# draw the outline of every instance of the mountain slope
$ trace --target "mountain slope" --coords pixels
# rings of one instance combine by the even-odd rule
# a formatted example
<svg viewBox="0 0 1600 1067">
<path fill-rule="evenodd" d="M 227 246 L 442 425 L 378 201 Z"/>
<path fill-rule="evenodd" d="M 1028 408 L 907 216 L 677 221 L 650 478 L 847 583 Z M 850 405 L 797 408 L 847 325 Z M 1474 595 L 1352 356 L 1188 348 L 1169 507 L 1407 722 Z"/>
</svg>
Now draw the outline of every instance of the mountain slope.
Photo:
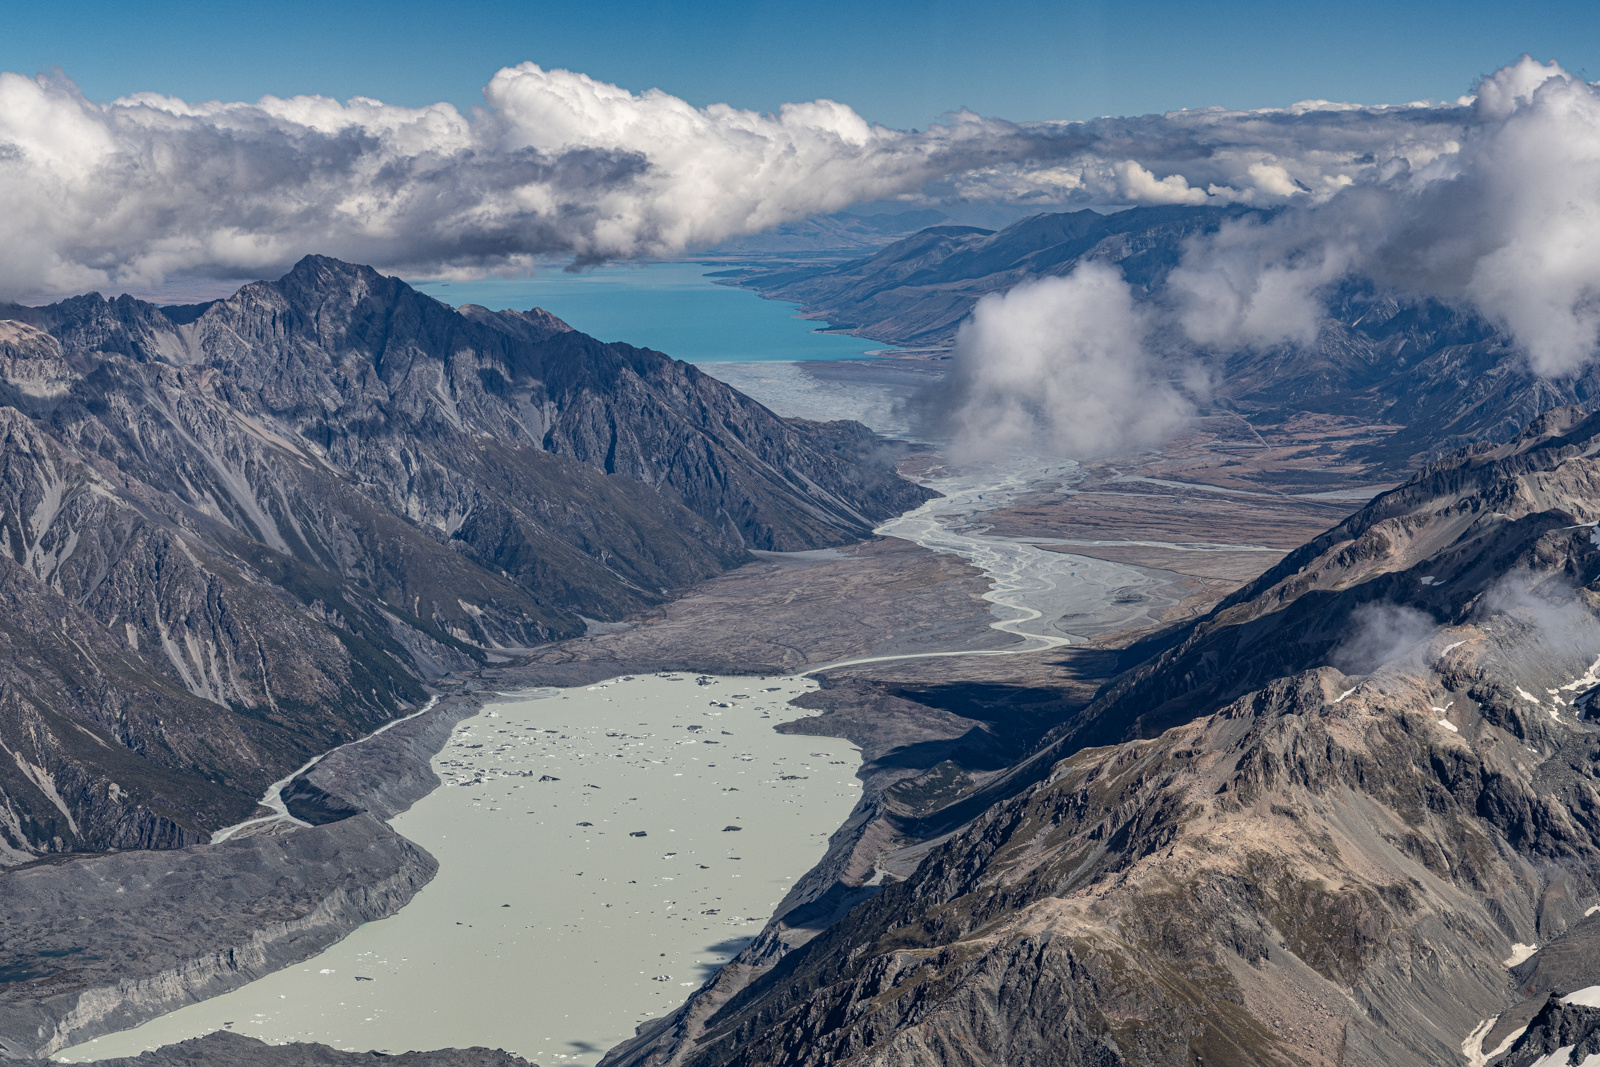
<svg viewBox="0 0 1600 1067">
<path fill-rule="evenodd" d="M 951 344 L 960 321 L 983 294 L 1003 290 L 1031 277 L 1067 274 L 1085 257 L 1116 261 L 1132 283 L 1149 287 L 1177 264 L 1183 240 L 1194 234 L 1214 231 L 1223 220 L 1246 214 L 1239 209 L 1139 208 L 1107 215 L 1089 210 L 1027 217 L 998 232 L 970 226 L 934 226 L 896 242 L 871 256 L 839 265 L 748 270 L 736 276 L 739 283 L 770 296 L 803 304 L 806 314 L 873 339 L 900 345 L 935 346 Z"/>
<path fill-rule="evenodd" d="M 976 813 L 947 836 L 902 845 L 917 867 L 790 952 L 769 934 L 678 1013 L 613 1053 L 607 1064 L 1144 1064 L 1426 1065 L 1469 1062 L 1498 1015 L 1534 994 L 1600 984 L 1600 963 L 1565 945 L 1600 903 L 1600 727 L 1590 701 L 1600 690 L 1600 547 L 1589 523 L 1600 517 L 1600 420 L 1565 408 L 1508 446 L 1485 446 L 1435 465 L 1293 555 L 1115 684 L 1002 776 L 952 800 L 950 810 Z M 1528 1040 L 1551 1042 L 1549 1021 Z"/>
<path fill-rule="evenodd" d="M 1194 353 L 1187 342 L 1176 347 L 1207 362 L 1213 387 L 1210 404 L 1245 414 L 1258 425 L 1281 422 L 1302 411 L 1340 415 L 1387 427 L 1385 440 L 1362 451 L 1364 462 L 1389 470 L 1411 469 L 1474 441 L 1508 441 L 1534 418 L 1555 406 L 1600 404 L 1600 371 L 1592 367 L 1568 379 L 1541 379 L 1530 372 L 1521 356 L 1491 324 L 1468 312 L 1429 301 L 1404 298 L 1355 275 L 1338 280 L 1324 294 L 1328 310 L 1312 343 Z M 1236 209 L 1163 207 L 1130 209 L 1104 215 L 1089 210 L 1033 216 L 997 232 L 968 227 L 941 226 L 922 230 L 868 257 L 841 264 L 792 265 L 736 272 L 735 282 L 775 298 L 800 302 L 806 315 L 875 340 L 915 347 L 948 348 L 977 300 L 1030 279 L 1065 275 L 1090 260 L 1116 265 L 1134 289 L 1161 299 L 1168 273 L 1181 262 L 1187 242 L 1235 220 L 1267 219 L 1267 213 Z"/>
<path fill-rule="evenodd" d="M 279 281 L 254 283 L 227 300 L 177 309 L 89 295 L 42 308 L 0 308 L 0 582 L 9 605 L 7 677 L 0 685 L 0 790 L 0 858 L 11 863 L 44 852 L 186 844 L 250 813 L 265 787 L 316 753 L 362 734 L 427 698 L 423 683 L 445 672 L 584 631 L 588 619 L 617 619 L 748 559 L 748 548 L 811 549 L 853 541 L 927 494 L 896 476 L 865 426 L 787 422 L 724 385 L 659 353 L 595 341 L 545 313 L 452 309 L 370 269 L 310 256 Z"/>
</svg>

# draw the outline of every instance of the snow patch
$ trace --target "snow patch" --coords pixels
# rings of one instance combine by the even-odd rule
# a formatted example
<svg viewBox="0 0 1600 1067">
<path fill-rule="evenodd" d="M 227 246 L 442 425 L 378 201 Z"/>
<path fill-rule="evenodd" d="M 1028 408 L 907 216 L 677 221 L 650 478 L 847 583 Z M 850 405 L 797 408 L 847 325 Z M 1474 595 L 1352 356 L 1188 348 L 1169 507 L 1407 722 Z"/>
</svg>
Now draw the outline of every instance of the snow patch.
<svg viewBox="0 0 1600 1067">
<path fill-rule="evenodd" d="M 1526 1033 L 1528 1027 L 1525 1025 L 1509 1033 L 1496 1048 L 1488 1053 L 1483 1059 L 1477 1062 L 1481 1064 L 1500 1056 L 1507 1052 L 1516 1041 Z"/>
<path fill-rule="evenodd" d="M 1583 675 L 1571 682 L 1562 685 L 1560 689 L 1564 691 L 1570 691 L 1582 688 L 1586 689 L 1600 684 L 1600 657 L 1597 657 Z"/>
<path fill-rule="evenodd" d="M 1513 944 L 1511 954 L 1503 961 L 1503 966 L 1508 968 L 1517 966 L 1533 956 L 1538 950 L 1538 946 L 1534 944 L 1524 944 L 1519 942 Z"/>
<path fill-rule="evenodd" d="M 1463 1054 L 1467 1059 L 1470 1067 L 1483 1067 L 1487 1059 L 1482 1050 L 1482 1043 L 1499 1018 L 1494 1016 L 1480 1022 L 1463 1041 L 1460 1047 Z"/>
<path fill-rule="evenodd" d="M 1570 1005 L 1594 1008 L 1600 1008 L 1600 985 L 1595 985 L 1578 990 L 1563 997 L 1561 1002 Z"/>
</svg>

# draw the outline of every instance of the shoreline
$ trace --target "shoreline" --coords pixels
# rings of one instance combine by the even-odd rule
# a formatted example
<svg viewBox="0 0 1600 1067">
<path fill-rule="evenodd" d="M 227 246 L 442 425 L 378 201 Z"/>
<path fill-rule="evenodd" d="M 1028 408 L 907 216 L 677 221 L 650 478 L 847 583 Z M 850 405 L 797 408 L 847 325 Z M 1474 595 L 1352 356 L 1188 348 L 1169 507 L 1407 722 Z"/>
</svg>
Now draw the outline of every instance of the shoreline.
<svg viewBox="0 0 1600 1067">
<path fill-rule="evenodd" d="M 12 872 L 0 880 L 0 910 L 10 922 L 24 921 L 34 950 L 76 959 L 84 909 L 99 911 L 89 919 L 131 959 L 97 961 L 73 971 L 69 985 L 42 997 L 0 999 L 0 1058 L 38 1058 L 102 1035 L 131 1028 L 184 1006 L 212 998 L 312 957 L 365 923 L 399 912 L 433 877 L 438 865 L 430 854 L 391 829 L 381 815 L 397 801 L 408 805 L 440 784 L 429 764 L 457 722 L 478 712 L 483 700 L 476 694 L 451 695 L 364 738 L 324 753 L 313 771 L 340 754 L 364 749 L 367 788 L 350 789 L 349 800 L 364 803 L 359 813 L 320 825 L 287 823 L 180 850 L 131 851 L 69 858 Z M 175 869 L 184 884 L 219 897 L 206 914 L 170 924 L 157 921 L 175 903 L 170 885 Z M 169 926 L 168 935 L 141 949 L 148 928 Z M 179 910 L 193 910 L 197 903 L 187 891 L 178 897 Z M 248 921 L 258 912 L 275 916 L 268 922 Z M 108 899 L 102 889 L 109 883 L 121 887 Z M 370 789 L 374 777 L 387 779 L 383 789 Z"/>
<path fill-rule="evenodd" d="M 871 702 L 850 666 L 863 658 L 887 670 L 924 661 L 917 675 L 965 677 L 985 658 L 1002 651 L 1026 676 L 1054 677 L 1062 653 L 1093 654 L 1082 644 L 1047 657 L 1017 657 L 1024 647 L 995 648 L 995 639 L 1018 642 L 1031 635 L 1000 632 L 990 599 L 997 582 L 963 560 L 902 541 L 877 540 L 853 545 L 827 558 L 756 562 L 709 584 L 621 631 L 563 642 L 519 662 L 440 680 L 444 692 L 431 714 L 417 714 L 377 737 L 331 751 L 292 780 L 297 817 L 306 812 L 325 826 L 295 831 L 287 839 L 353 823 L 345 809 L 358 806 L 383 819 L 405 810 L 440 784 L 430 765 L 457 724 L 509 689 L 590 684 L 609 677 L 664 669 L 750 676 L 796 672 L 824 676 L 823 716 L 805 721 L 828 725 L 828 732 L 880 753 L 925 737 L 939 745 L 951 744 L 971 720 L 952 719 L 950 726 L 907 721 L 876 737 L 858 713 Z M 671 1026 L 688 1025 L 879 887 L 878 857 L 896 850 L 895 819 L 885 793 L 901 778 L 921 772 L 913 768 L 881 776 L 871 787 L 862 767 L 863 795 L 833 833 L 825 856 L 795 882 L 753 943 L 678 1009 L 613 1050 L 606 1062 L 626 1062 L 631 1049 L 643 1049 Z M 816 577 L 862 573 L 866 595 L 884 596 L 888 586 L 903 588 L 895 567 L 920 573 L 917 596 L 896 595 L 883 603 L 893 626 L 840 627 L 827 612 L 818 616 L 815 597 L 834 598 Z M 768 621 L 757 640 L 719 641 L 695 613 L 718 608 L 705 594 L 718 589 L 736 596 L 726 605 L 742 618 L 755 611 Z M 225 987 L 179 991 L 139 1013 L 142 1020 L 236 987 L 260 975 L 236 973 Z M 321 947 L 283 959 L 277 970 L 308 958 L 359 924 L 349 924 Z M 73 1042 L 130 1025 L 72 1028 Z M 223 848 L 278 839 L 271 833 L 224 843 Z M 913 641 L 928 652 L 875 656 L 878 651 L 897 653 Z M 789 663 L 764 663 L 768 646 Z M 775 597 L 776 613 L 756 606 L 763 597 Z M 803 620 L 800 642 L 784 632 Z M 431 870 L 406 899 L 432 878 Z M 720 626 L 736 626 L 730 614 Z"/>
<path fill-rule="evenodd" d="M 162 1046 L 220 1028 L 219 1019 L 241 1019 L 240 1032 L 273 1041 L 319 1041 L 337 1048 L 462 1048 L 463 1042 L 498 1045 L 534 1059 L 554 1046 L 531 1046 L 526 1027 L 560 1022 L 560 1011 L 584 1011 L 595 1018 L 579 1034 L 606 1046 L 625 1039 L 638 1024 L 672 1014 L 682 977 L 703 970 L 704 946 L 717 941 L 730 956 L 778 919 L 771 906 L 788 896 L 814 865 L 790 864 L 807 839 L 825 855 L 837 825 L 858 808 L 854 798 L 836 815 L 829 811 L 848 796 L 859 796 L 860 779 L 811 732 L 772 731 L 779 722 L 815 717 L 815 711 L 789 702 L 816 686 L 796 677 L 635 676 L 564 690 L 488 699 L 471 720 L 457 723 L 432 765 L 443 785 L 460 787 L 409 810 L 391 828 L 417 847 L 439 857 L 437 877 L 391 921 L 369 925 L 304 962 L 314 973 L 302 975 L 292 965 L 157 1034 Z M 581 979 L 551 970 L 553 946 L 601 939 L 587 950 L 608 964 Z M 644 942 L 667 949 L 663 957 L 693 950 L 702 956 L 662 961 L 672 980 L 630 980 L 632 963 L 623 959 Z M 67 1048 L 63 1062 L 137 1054 L 137 1030 L 116 1041 Z M 322 988 L 348 971 L 376 976 L 376 985 L 333 985 L 350 1008 L 333 1008 Z M 571 1006 L 555 1007 L 601 972 L 614 997 L 581 996 Z M 420 980 L 453 991 L 396 1013 Z M 653 920 L 643 914 L 660 892 L 675 898 L 681 908 Z M 533 995 L 535 1014 L 493 1007 L 504 996 Z M 591 888 L 616 910 L 582 913 Z M 558 800 L 558 813 L 594 809 L 546 826 L 550 800 Z M 615 1029 L 614 1015 L 655 1005 L 643 1016 Z M 603 1046 L 588 1055 L 555 1053 L 559 1062 L 594 1062 Z M 725 822 L 755 831 L 737 837 L 716 833 Z M 608 834 L 620 816 L 638 834 Z M 596 830 L 570 830 L 570 819 L 587 818 Z M 660 870 L 658 887 L 636 865 Z M 715 857 L 732 843 L 734 864 Z M 521 948 L 493 949 L 494 937 Z"/>
</svg>

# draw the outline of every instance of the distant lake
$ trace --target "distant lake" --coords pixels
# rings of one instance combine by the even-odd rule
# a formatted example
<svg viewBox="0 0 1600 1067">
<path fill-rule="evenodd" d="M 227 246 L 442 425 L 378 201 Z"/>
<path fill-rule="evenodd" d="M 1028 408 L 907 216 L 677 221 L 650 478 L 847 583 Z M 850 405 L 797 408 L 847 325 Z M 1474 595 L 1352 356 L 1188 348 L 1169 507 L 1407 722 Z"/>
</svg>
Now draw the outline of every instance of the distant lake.
<svg viewBox="0 0 1600 1067">
<path fill-rule="evenodd" d="M 455 307 L 470 302 L 496 310 L 542 307 L 582 331 L 605 341 L 655 349 L 690 363 L 855 360 L 884 345 L 853 337 L 817 332 L 818 323 L 795 317 L 796 305 L 763 299 L 751 291 L 718 284 L 705 275 L 721 268 L 699 264 L 655 263 L 605 266 L 573 275 L 554 267 L 534 277 L 463 282 L 412 282 L 415 288 Z"/>
</svg>

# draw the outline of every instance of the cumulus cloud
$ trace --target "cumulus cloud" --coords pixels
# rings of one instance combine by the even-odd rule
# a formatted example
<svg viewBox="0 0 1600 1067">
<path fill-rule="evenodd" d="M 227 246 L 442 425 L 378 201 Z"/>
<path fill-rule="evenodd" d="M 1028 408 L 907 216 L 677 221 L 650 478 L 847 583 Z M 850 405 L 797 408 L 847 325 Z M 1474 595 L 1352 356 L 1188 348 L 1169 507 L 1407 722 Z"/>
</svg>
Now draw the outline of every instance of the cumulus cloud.
<svg viewBox="0 0 1600 1067">
<path fill-rule="evenodd" d="M 1355 273 L 1399 292 L 1472 308 L 1505 330 L 1526 354 L 1534 371 L 1547 377 L 1573 374 L 1595 358 L 1600 341 L 1600 90 L 1551 65 L 1525 58 L 1483 80 L 1458 145 L 1431 158 L 1392 156 L 1389 165 L 1303 209 L 1283 211 L 1269 222 L 1243 219 L 1192 245 L 1170 281 L 1178 316 L 1194 341 L 1215 347 L 1306 342 L 1317 334 L 1325 287 Z"/>
<path fill-rule="evenodd" d="M 915 413 L 926 434 L 950 438 L 960 459 L 987 459 L 1017 447 L 1081 459 L 1159 443 L 1185 422 L 1193 406 L 1167 379 L 1145 346 L 1147 324 L 1121 274 L 1107 264 L 1088 262 L 1066 277 L 1042 278 L 981 299 L 959 330 L 950 375 L 921 399 Z"/>
<path fill-rule="evenodd" d="M 1190 187 L 1186 178 L 1181 174 L 1172 174 L 1158 180 L 1153 173 L 1131 159 L 1113 166 L 1113 171 L 1121 183 L 1122 193 L 1131 201 L 1158 204 L 1203 204 L 1210 198 L 1205 190 Z"/>
<path fill-rule="evenodd" d="M 237 276 L 279 267 L 312 250 L 392 267 L 428 271 L 524 268 L 530 255 L 561 253 L 587 260 L 667 255 L 802 216 L 915 189 L 961 157 L 974 131 L 957 122 L 916 137 L 865 123 L 846 107 L 821 101 L 764 115 L 727 108 L 696 109 L 663 93 L 632 94 L 578 74 L 526 66 L 499 71 L 484 93 L 489 107 L 466 117 L 449 105 L 405 109 L 359 98 L 343 104 L 319 97 L 199 104 L 148 94 L 96 105 L 63 80 L 0 75 L 0 240 L 9 252 L 0 266 L 0 289 L 7 295 L 72 291 L 98 285 L 149 284 L 182 270 Z"/>
<path fill-rule="evenodd" d="M 41 298 L 97 288 L 148 287 L 175 275 L 230 278 L 268 273 L 313 250 L 417 275 L 525 271 L 541 256 L 569 256 L 578 262 L 669 256 L 869 199 L 1019 201 L 1049 208 L 1155 202 L 1313 203 L 1385 169 L 1419 167 L 1453 152 L 1469 113 L 1462 106 L 1354 108 L 1318 102 L 1265 112 L 1190 111 L 1132 119 L 1018 124 L 961 112 L 923 131 L 899 131 L 868 123 L 847 106 L 824 100 L 786 105 L 773 115 L 718 105 L 699 109 L 657 89 L 638 94 L 576 73 L 524 64 L 499 71 L 485 88 L 485 106 L 464 114 L 449 104 L 407 109 L 360 97 L 342 103 L 322 97 L 195 103 L 147 92 L 106 103 L 88 100 L 65 78 L 0 74 L 0 216 L 0 298 Z"/>
</svg>

